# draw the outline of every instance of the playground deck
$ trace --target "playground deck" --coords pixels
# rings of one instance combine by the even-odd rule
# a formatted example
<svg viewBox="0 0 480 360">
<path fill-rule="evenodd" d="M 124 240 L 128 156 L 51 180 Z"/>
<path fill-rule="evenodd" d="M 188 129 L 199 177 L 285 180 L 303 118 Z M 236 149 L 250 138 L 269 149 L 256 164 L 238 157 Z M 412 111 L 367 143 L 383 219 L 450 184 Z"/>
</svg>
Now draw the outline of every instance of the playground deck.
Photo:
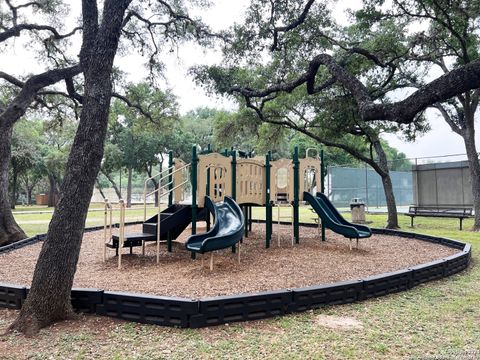
<svg viewBox="0 0 480 360">
<path fill-rule="evenodd" d="M 110 256 L 105 264 L 102 259 L 103 249 L 103 231 L 87 233 L 84 238 L 74 286 L 151 294 L 197 298 L 238 293 L 255 292 L 285 288 L 292 288 L 359 278 L 390 271 L 398 270 L 452 255 L 456 250 L 417 240 L 375 235 L 360 242 L 360 250 L 349 251 L 349 241 L 342 236 L 327 231 L 327 241 L 322 243 L 315 228 L 300 227 L 301 243 L 295 247 L 291 247 L 291 226 L 281 226 L 281 247 L 277 246 L 277 229 L 274 225 L 272 248 L 264 249 L 264 224 L 254 224 L 251 236 L 242 243 L 242 263 L 238 265 L 235 255 L 228 249 L 215 253 L 215 270 L 211 273 L 207 268 L 201 269 L 200 260 L 192 261 L 183 244 L 175 244 L 172 253 L 167 253 L 166 248 L 162 245 L 159 264 L 155 264 L 155 245 L 147 246 L 147 256 L 142 257 L 139 248 L 132 255 L 125 255 L 122 270 L 116 268 L 116 257 Z M 29 285 L 41 244 L 36 244 L 0 256 L 0 278 L 5 282 Z M 188 228 L 179 239 L 185 240 L 190 232 Z M 137 225 L 127 229 L 129 231 L 139 231 L 141 227 Z M 199 223 L 198 232 L 204 231 Z"/>
</svg>

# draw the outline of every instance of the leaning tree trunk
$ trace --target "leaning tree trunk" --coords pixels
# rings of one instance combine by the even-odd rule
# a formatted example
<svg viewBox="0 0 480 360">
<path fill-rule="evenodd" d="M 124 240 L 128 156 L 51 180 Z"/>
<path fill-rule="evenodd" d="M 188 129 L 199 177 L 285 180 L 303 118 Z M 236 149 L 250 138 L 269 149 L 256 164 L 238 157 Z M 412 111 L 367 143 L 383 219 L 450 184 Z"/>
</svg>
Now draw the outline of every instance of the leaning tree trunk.
<svg viewBox="0 0 480 360">
<path fill-rule="evenodd" d="M 394 197 L 393 187 L 390 175 L 387 169 L 387 173 L 385 176 L 381 176 L 384 191 L 386 199 L 387 209 L 388 213 L 386 226 L 385 227 L 389 229 L 394 229 L 399 228 L 398 221 L 398 216 L 397 212 L 395 196 Z"/>
<path fill-rule="evenodd" d="M 8 188 L 8 174 L 11 155 L 11 144 L 12 128 L 6 129 L 0 127 L 0 246 L 12 243 L 28 237 L 23 230 L 19 227 L 14 218 L 10 204 Z"/>
<path fill-rule="evenodd" d="M 104 193 L 100 183 L 97 178 L 95 181 L 95 186 L 104 200 L 107 199 L 105 193 Z"/>
<path fill-rule="evenodd" d="M 475 216 L 473 230 L 476 231 L 480 231 L 480 164 L 476 147 L 475 142 L 475 132 L 473 128 L 465 128 L 462 135 L 465 144 L 469 167 L 471 182 L 473 201 Z"/>
<path fill-rule="evenodd" d="M 58 199 L 57 182 L 55 176 L 51 174 L 48 175 L 49 185 L 48 203 L 48 207 L 55 207 Z"/>
<path fill-rule="evenodd" d="M 101 170 L 100 170 L 102 173 L 107 179 L 111 184 L 117 196 L 118 200 L 122 199 L 121 198 L 121 194 L 120 190 L 112 176 L 105 171 Z"/>
<path fill-rule="evenodd" d="M 378 156 L 378 160 L 376 164 L 376 169 L 375 169 L 381 178 L 386 199 L 387 211 L 388 211 L 387 220 L 385 227 L 389 229 L 394 229 L 399 228 L 398 219 L 398 215 L 396 206 L 396 202 L 394 194 L 393 187 L 389 171 L 387 158 L 380 141 L 374 141 L 372 144 Z"/>
<path fill-rule="evenodd" d="M 36 266 L 30 291 L 18 317 L 10 328 L 26 333 L 36 332 L 41 328 L 61 320 L 67 319 L 74 315 L 70 299 L 71 290 L 79 256 L 87 213 L 94 186 L 102 161 L 112 87 L 111 80 L 111 72 L 121 30 L 124 13 L 129 4 L 129 0 L 105 0 L 101 26 L 97 26 L 98 15 L 96 2 L 83 0 L 83 42 L 80 56 L 85 78 L 85 91 L 83 99 L 83 107 L 78 127 L 68 160 L 66 173 L 61 188 L 60 199 L 50 223 L 47 237 L 42 247 Z"/>
</svg>

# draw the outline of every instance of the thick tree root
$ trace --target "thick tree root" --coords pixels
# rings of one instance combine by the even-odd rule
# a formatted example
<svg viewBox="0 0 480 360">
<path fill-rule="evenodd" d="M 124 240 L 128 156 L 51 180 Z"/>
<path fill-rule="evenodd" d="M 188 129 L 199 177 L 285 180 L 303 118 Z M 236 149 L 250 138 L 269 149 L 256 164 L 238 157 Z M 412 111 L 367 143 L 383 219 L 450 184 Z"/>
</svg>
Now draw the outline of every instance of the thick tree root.
<svg viewBox="0 0 480 360">
<path fill-rule="evenodd" d="M 0 246 L 3 246 L 14 243 L 21 240 L 26 239 L 28 236 L 21 230 L 11 233 L 0 232 Z"/>
<path fill-rule="evenodd" d="M 7 332 L 16 332 L 21 333 L 27 336 L 33 336 L 37 334 L 41 329 L 49 326 L 55 323 L 67 320 L 75 320 L 80 317 L 72 310 L 68 310 L 62 314 L 58 314 L 54 318 L 41 320 L 36 316 L 22 309 L 17 319 L 8 327 Z"/>
</svg>

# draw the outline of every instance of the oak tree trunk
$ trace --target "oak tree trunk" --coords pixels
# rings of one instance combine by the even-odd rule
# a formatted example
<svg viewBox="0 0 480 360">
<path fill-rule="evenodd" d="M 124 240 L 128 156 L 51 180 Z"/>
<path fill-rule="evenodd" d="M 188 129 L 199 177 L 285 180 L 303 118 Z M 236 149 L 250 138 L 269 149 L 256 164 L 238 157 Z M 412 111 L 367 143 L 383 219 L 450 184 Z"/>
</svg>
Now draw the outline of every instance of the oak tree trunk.
<svg viewBox="0 0 480 360">
<path fill-rule="evenodd" d="M 108 173 L 106 171 L 102 171 L 101 169 L 102 174 L 104 174 L 107 179 L 111 184 L 117 196 L 118 200 L 122 199 L 121 198 L 121 193 L 119 188 L 113 177 Z"/>
<path fill-rule="evenodd" d="M 398 216 L 397 212 L 395 196 L 394 197 L 393 187 L 391 179 L 389 172 L 386 176 L 381 176 L 384 191 L 386 199 L 387 209 L 388 213 L 387 220 L 385 227 L 389 229 L 395 229 L 399 228 L 398 221 Z"/>
<path fill-rule="evenodd" d="M 381 178 L 384 191 L 386 199 L 387 211 L 388 211 L 387 220 L 385 227 L 389 229 L 395 229 L 399 228 L 398 219 L 398 215 L 396 206 L 396 202 L 394 194 L 393 187 L 389 171 L 387 158 L 380 141 L 378 139 L 373 142 L 373 146 L 378 156 L 377 165 L 379 169 L 375 169 Z"/>
<path fill-rule="evenodd" d="M 57 182 L 55 176 L 51 174 L 48 175 L 49 185 L 48 203 L 48 207 L 55 207 L 58 199 Z"/>
<path fill-rule="evenodd" d="M 126 0 L 105 0 L 101 23 L 98 27 L 98 13 L 96 1 L 83 0 L 83 42 L 80 56 L 85 79 L 83 106 L 78 127 L 68 160 L 64 179 L 61 186 L 60 198 L 50 223 L 47 237 L 43 244 L 35 269 L 31 288 L 18 317 L 10 328 L 26 333 L 35 333 L 41 328 L 58 321 L 70 318 L 74 315 L 70 300 L 71 290 L 79 256 L 87 213 L 94 186 L 100 167 L 103 154 L 104 143 L 108 121 L 108 115 L 112 89 L 111 78 L 112 67 L 118 44 L 124 13 L 130 1 Z"/>
<path fill-rule="evenodd" d="M 105 193 L 104 193 L 100 183 L 97 178 L 95 182 L 95 186 L 98 190 L 100 194 L 105 201 L 106 198 Z"/>
<path fill-rule="evenodd" d="M 474 128 L 466 127 L 463 132 L 462 137 L 464 141 L 468 160 L 471 182 L 473 201 L 475 216 L 473 228 L 474 231 L 480 231 L 480 164 L 476 147 L 475 140 L 475 133 Z"/>
<path fill-rule="evenodd" d="M 10 204 L 8 188 L 9 165 L 11 156 L 11 146 L 12 128 L 6 129 L 0 127 L 0 246 L 7 245 L 28 237 L 15 221 Z"/>
<path fill-rule="evenodd" d="M 27 187 L 27 205 L 31 205 L 32 203 L 32 195 L 33 189 L 29 187 Z"/>
</svg>

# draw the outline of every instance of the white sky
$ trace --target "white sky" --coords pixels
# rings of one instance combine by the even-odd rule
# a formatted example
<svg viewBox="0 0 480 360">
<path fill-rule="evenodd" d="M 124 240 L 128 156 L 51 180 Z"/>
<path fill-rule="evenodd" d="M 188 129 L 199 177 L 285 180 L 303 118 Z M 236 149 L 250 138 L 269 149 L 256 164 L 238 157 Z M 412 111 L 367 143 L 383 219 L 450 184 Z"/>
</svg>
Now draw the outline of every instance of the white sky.
<svg viewBox="0 0 480 360">
<path fill-rule="evenodd" d="M 189 44 L 179 48 L 177 52 L 169 55 L 165 60 L 167 68 L 166 75 L 166 84 L 177 95 L 182 113 L 203 106 L 231 109 L 236 108 L 234 103 L 223 99 L 207 96 L 201 87 L 196 86 L 191 78 L 187 74 L 189 67 L 198 64 L 213 64 L 219 62 L 220 55 L 211 50 L 206 51 L 195 45 Z M 451 131 L 447 124 L 432 111 L 428 111 L 428 116 L 432 129 L 429 133 L 420 138 L 414 143 L 406 143 L 393 134 L 385 136 L 391 145 L 406 153 L 408 158 L 465 153 L 465 149 L 461 137 Z M 241 22 L 249 0 L 213 0 L 214 5 L 207 10 L 198 11 L 195 15 L 202 16 L 205 22 L 215 30 L 227 28 L 235 22 Z M 0 71 L 22 75 L 33 71 L 38 67 L 25 48 L 25 44 L 17 39 L 13 51 L 0 53 Z M 141 66 L 135 65 L 144 62 L 139 56 L 129 56 L 124 58 L 117 58 L 116 63 L 124 70 L 128 70 L 127 81 L 140 81 L 144 75 Z M 343 11 L 347 8 L 354 6 L 358 7 L 359 1 L 339 0 L 334 10 L 335 19 L 341 21 L 347 18 Z M 74 9 L 73 13 L 79 14 L 79 1 L 68 1 Z M 480 132 L 476 132 L 477 145 L 480 144 Z"/>
</svg>

